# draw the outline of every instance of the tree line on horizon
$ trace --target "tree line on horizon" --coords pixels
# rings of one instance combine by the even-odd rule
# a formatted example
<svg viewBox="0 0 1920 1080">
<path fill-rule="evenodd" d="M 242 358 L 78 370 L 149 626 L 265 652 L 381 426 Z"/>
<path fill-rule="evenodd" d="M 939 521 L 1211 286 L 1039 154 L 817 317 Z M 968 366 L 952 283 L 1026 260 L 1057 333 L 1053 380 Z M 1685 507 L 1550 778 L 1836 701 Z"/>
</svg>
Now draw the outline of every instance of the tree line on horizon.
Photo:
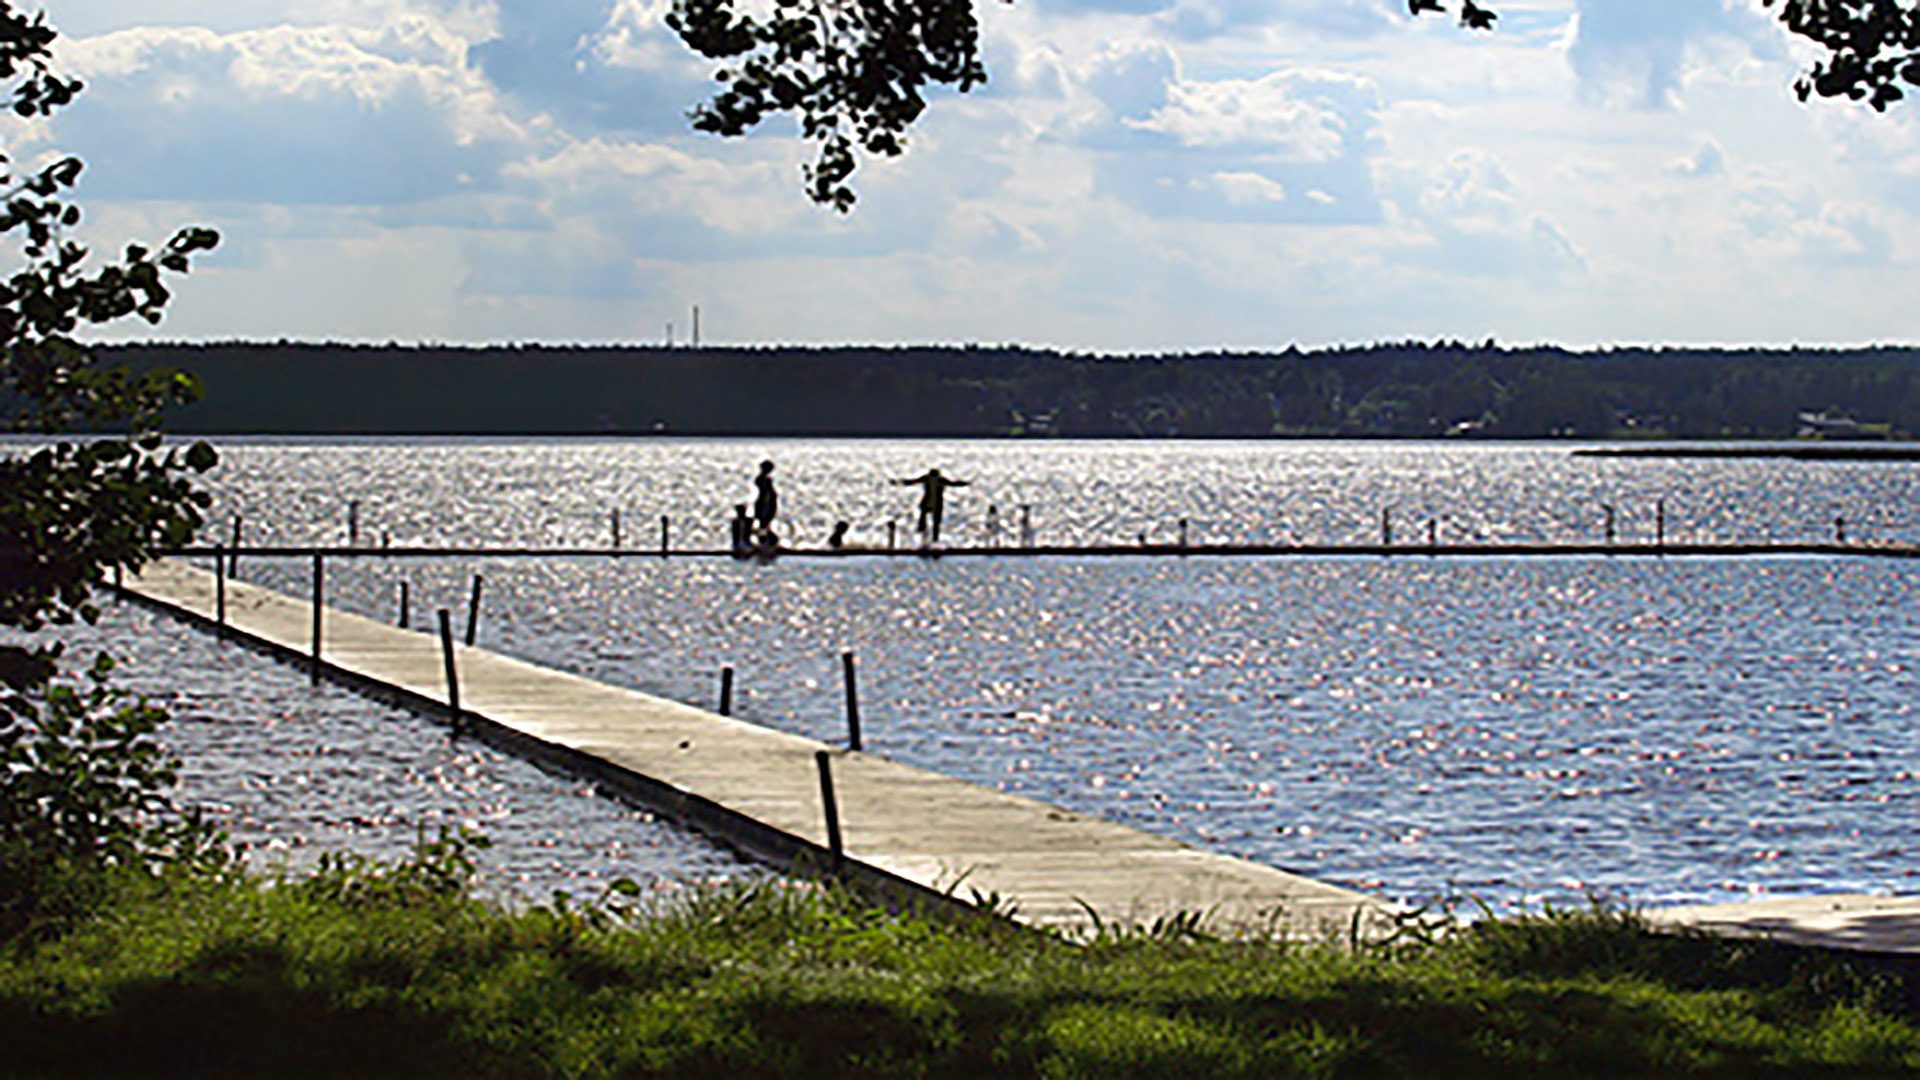
<svg viewBox="0 0 1920 1080">
<path fill-rule="evenodd" d="M 1797 434 L 1804 411 L 1850 417 L 1870 433 L 1900 436 L 1920 430 L 1920 349 L 1890 346 L 1849 349 L 1560 348 L 1406 342 L 1307 350 L 1106 356 L 1002 346 L 710 347 L 521 345 L 476 347 L 229 342 L 108 346 L 100 350 L 102 363 L 141 371 L 174 367 L 194 371 L 207 388 L 203 399 L 169 414 L 174 430 L 199 434 L 594 434 L 1155 437 L 1781 438 Z"/>
</svg>

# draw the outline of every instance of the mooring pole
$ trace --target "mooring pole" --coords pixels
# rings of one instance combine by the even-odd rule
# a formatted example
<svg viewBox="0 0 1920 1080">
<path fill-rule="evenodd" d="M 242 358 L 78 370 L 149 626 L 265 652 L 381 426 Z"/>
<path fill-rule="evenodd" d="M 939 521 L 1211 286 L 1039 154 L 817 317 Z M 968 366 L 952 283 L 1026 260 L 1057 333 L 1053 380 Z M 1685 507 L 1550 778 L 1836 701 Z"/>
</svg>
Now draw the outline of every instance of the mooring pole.
<svg viewBox="0 0 1920 1080">
<path fill-rule="evenodd" d="M 1657 548 L 1664 548 L 1665 532 L 1665 516 L 1664 499 L 1658 499 L 1656 503 L 1655 534 L 1655 543 Z"/>
<path fill-rule="evenodd" d="M 670 516 L 662 515 L 660 521 L 660 549 L 659 553 L 662 558 L 668 557 L 669 552 L 670 530 Z"/>
<path fill-rule="evenodd" d="M 1431 558 L 1437 550 L 1437 519 L 1429 518 L 1426 525 L 1428 554 Z"/>
<path fill-rule="evenodd" d="M 437 611 L 439 634 L 442 647 L 444 672 L 447 686 L 448 704 L 452 734 L 457 739 L 461 729 L 461 714 L 457 668 L 452 636 L 450 611 L 443 608 Z"/>
<path fill-rule="evenodd" d="M 842 661 L 848 729 L 848 741 L 850 749 L 857 751 L 863 750 L 854 657 L 853 651 L 842 652 Z"/>
<path fill-rule="evenodd" d="M 815 757 L 821 791 L 829 851 L 832 862 L 831 869 L 837 872 L 843 867 L 844 851 L 830 762 L 829 751 L 821 750 L 815 752 Z"/>
<path fill-rule="evenodd" d="M 399 584 L 399 606 L 398 627 L 404 629 L 410 628 L 410 582 L 403 579 Z"/>
<path fill-rule="evenodd" d="M 730 716 L 732 707 L 734 676 L 734 669 L 730 666 L 722 666 L 720 674 L 720 686 L 718 708 L 719 715 Z"/>
<path fill-rule="evenodd" d="M 226 579 L 225 564 L 226 552 L 216 545 L 214 559 L 216 579 L 215 604 L 216 625 L 223 632 L 226 627 Z"/>
<path fill-rule="evenodd" d="M 482 575 L 475 574 L 473 578 L 464 639 L 466 645 L 472 646 L 476 643 L 477 623 L 479 614 L 483 583 Z"/>
<path fill-rule="evenodd" d="M 236 514 L 232 521 L 228 571 L 230 575 L 237 574 L 239 551 L 242 537 L 243 515 Z"/>
<path fill-rule="evenodd" d="M 359 547 L 359 501 L 350 499 L 348 506 L 348 539 L 350 547 Z"/>
<path fill-rule="evenodd" d="M 1381 547 L 1391 547 L 1393 542 L 1392 533 L 1391 507 L 1383 507 L 1380 514 Z"/>
<path fill-rule="evenodd" d="M 322 614 L 324 606 L 324 568 L 323 557 L 318 551 L 312 555 L 312 587 L 311 620 L 312 631 L 310 677 L 312 683 L 318 685 L 322 648 Z"/>
<path fill-rule="evenodd" d="M 621 517 L 619 509 L 613 509 L 610 516 L 611 524 L 612 550 L 618 551 L 621 547 Z"/>
</svg>

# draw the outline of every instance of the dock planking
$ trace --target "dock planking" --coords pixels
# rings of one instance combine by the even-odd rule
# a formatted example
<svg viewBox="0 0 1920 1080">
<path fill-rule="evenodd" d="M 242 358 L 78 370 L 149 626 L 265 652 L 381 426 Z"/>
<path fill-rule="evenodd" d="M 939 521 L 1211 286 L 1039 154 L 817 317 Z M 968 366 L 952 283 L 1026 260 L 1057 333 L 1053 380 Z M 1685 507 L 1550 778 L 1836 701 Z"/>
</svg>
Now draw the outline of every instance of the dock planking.
<svg viewBox="0 0 1920 1080">
<path fill-rule="evenodd" d="M 1210 932 L 1336 941 L 1375 938 L 1397 929 L 1395 906 L 1377 898 L 891 760 L 879 754 L 854 752 L 478 648 L 456 644 L 461 729 L 511 751 L 596 780 L 612 793 L 690 825 L 764 862 L 799 871 L 837 871 L 906 902 L 942 907 L 993 898 L 992 909 L 1022 924 L 1079 935 L 1107 927 L 1151 927 L 1156 921 L 1198 917 Z M 225 580 L 225 627 L 217 626 L 216 576 L 180 560 L 162 558 L 123 582 L 128 595 L 298 663 L 311 663 L 313 610 L 308 602 L 244 582 Z M 399 699 L 445 718 L 449 686 L 438 637 L 323 607 L 318 667 L 325 676 Z M 829 751 L 845 859 L 831 860 L 815 754 Z"/>
<path fill-rule="evenodd" d="M 1711 558 L 1839 556 L 1897 559 L 1920 559 L 1920 545 L 1888 542 L 1783 541 L 1552 542 L 1426 542 L 1409 540 L 1398 543 L 1184 544 L 1157 543 L 1011 546 L 780 548 L 774 557 L 835 560 L 880 557 L 932 559 L 1029 558 L 1272 558 L 1411 557 L 1493 558 L 1684 557 Z M 208 558 L 222 552 L 231 559 L 309 557 L 391 559 L 486 558 L 609 558 L 641 560 L 730 558 L 733 553 L 722 549 L 690 548 L 668 550 L 580 545 L 490 545 L 319 546 L 279 545 L 173 548 L 161 554 L 184 558 Z"/>
<path fill-rule="evenodd" d="M 1680 906 L 1645 911 L 1647 922 L 1656 929 L 1697 931 L 1720 936 L 1769 940 L 1788 944 L 1889 955 L 1920 956 L 1920 896 L 1835 894 L 1780 897 L 1721 904 Z"/>
</svg>

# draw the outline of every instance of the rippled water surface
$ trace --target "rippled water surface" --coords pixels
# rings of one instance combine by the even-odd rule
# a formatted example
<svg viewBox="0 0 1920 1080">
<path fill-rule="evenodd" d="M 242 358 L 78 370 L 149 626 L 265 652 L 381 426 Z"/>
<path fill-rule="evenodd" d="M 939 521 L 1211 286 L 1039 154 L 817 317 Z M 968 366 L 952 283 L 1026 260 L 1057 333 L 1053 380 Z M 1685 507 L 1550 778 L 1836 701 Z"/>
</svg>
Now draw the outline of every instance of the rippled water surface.
<svg viewBox="0 0 1920 1080">
<path fill-rule="evenodd" d="M 695 834 L 599 795 L 592 783 L 547 774 L 527 763 L 470 741 L 452 744 L 444 728 L 410 712 L 329 684 L 311 686 L 305 673 L 136 605 L 108 603 L 99 626 L 69 631 L 70 663 L 85 664 L 103 649 L 120 661 L 113 684 L 145 696 L 172 714 L 160 737 L 182 759 L 178 801 L 200 809 L 262 868 L 306 866 L 321 852 L 352 852 L 380 858 L 399 857 L 443 828 L 479 830 L 493 844 L 480 855 L 482 891 L 512 901 L 544 901 L 556 890 L 591 899 L 620 877 L 656 891 L 761 872 Z"/>
<path fill-rule="evenodd" d="M 331 602 L 388 618 L 404 578 L 420 612 L 463 608 L 471 574 L 486 575 L 481 643 L 573 671 L 695 703 L 711 702 L 721 664 L 737 668 L 739 715 L 824 739 L 840 737 L 839 651 L 858 653 L 868 749 L 1290 869 L 1415 900 L 1464 891 L 1502 906 L 1577 901 L 1596 889 L 1644 903 L 1728 899 L 1756 892 L 1911 889 L 1910 811 L 1920 774 L 1915 702 L 1915 567 L 1868 558 L 1432 560 L 1403 558 L 783 560 L 765 566 L 718 559 L 338 559 L 328 563 Z M 1624 539 L 1650 533 L 1653 500 L 1664 499 L 1670 539 L 1823 539 L 1841 514 L 1855 538 L 1920 540 L 1920 466 L 1769 461 L 1609 461 L 1571 457 L 1566 448 L 1379 444 L 634 441 L 625 442 L 225 443 L 212 524 L 222 534 L 237 511 L 252 542 L 344 542 L 347 500 L 358 500 L 362 536 L 400 543 L 605 543 L 609 510 L 622 509 L 632 538 L 671 514 L 682 544 L 718 544 L 726 506 L 749 498 L 753 463 L 777 461 L 789 534 L 817 541 L 836 517 L 853 522 L 855 541 L 880 543 L 889 517 L 907 521 L 913 498 L 882 482 L 936 465 L 975 484 L 952 494 L 952 540 L 986 540 L 986 507 L 1031 506 L 1041 543 L 1163 538 L 1185 516 L 1196 540 L 1374 540 L 1384 505 L 1406 524 L 1436 518 L 1442 539 L 1596 539 L 1608 503 Z M 265 715 L 305 733 L 312 756 L 351 764 L 390 712 L 334 690 L 311 712 L 303 680 L 250 653 L 228 654 L 232 695 L 293 688 Z M 529 797 L 544 843 L 575 843 L 570 821 L 591 803 L 617 819 L 577 843 L 599 851 L 626 812 L 533 772 L 552 789 Z M 414 763 L 363 785 L 367 795 L 439 785 L 466 762 L 430 730 L 405 739 Z M 284 765 L 223 741 L 234 723 L 199 725 L 221 769 L 267 773 Z M 254 560 L 242 576 L 303 594 L 307 569 L 294 561 Z M 323 830 L 289 800 L 249 813 L 282 836 Z M 481 790 L 444 804 L 484 818 Z M 723 857 L 702 852 L 690 864 L 705 874 Z"/>
</svg>

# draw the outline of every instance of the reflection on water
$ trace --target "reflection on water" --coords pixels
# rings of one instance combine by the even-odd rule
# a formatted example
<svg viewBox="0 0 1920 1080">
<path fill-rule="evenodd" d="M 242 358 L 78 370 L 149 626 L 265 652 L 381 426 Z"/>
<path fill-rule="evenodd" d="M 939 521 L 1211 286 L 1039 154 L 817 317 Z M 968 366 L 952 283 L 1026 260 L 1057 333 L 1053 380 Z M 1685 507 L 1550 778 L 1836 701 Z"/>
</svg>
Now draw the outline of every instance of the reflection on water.
<svg viewBox="0 0 1920 1080">
<path fill-rule="evenodd" d="M 1597 889 L 1647 902 L 1708 899 L 1757 890 L 1896 889 L 1911 871 L 1905 802 L 1916 794 L 1914 575 L 1906 564 L 1863 560 L 1040 560 L 738 564 L 723 560 L 586 559 L 343 563 L 328 575 L 339 604 L 387 617 L 403 574 L 422 605 L 458 608 L 472 571 L 487 575 L 482 643 L 572 671 L 694 703 L 710 703 L 722 664 L 737 668 L 737 715 L 829 741 L 842 738 L 838 652 L 859 654 L 866 745 L 876 752 L 1263 861 L 1415 899 L 1463 890 L 1501 904 L 1576 900 Z M 305 572 L 289 563 L 253 567 L 253 578 L 300 592 Z"/>
<path fill-rule="evenodd" d="M 557 889 L 590 899 L 621 876 L 657 890 L 756 872 L 729 853 L 652 815 L 600 797 L 593 784 L 552 775 L 472 741 L 455 743 L 426 719 L 325 683 L 315 687 L 297 670 L 138 606 L 109 604 L 100 625 L 67 633 L 73 663 L 88 662 L 102 648 L 121 661 L 113 685 L 145 694 L 173 715 L 160 735 L 182 759 L 178 801 L 201 809 L 262 867 L 303 865 L 323 851 L 351 851 L 382 858 L 398 857 L 442 828 L 477 828 L 495 845 L 481 855 L 483 891 L 506 899 L 544 901 Z"/>
<path fill-rule="evenodd" d="M 764 457 L 777 461 L 784 537 L 818 547 L 838 519 L 851 522 L 850 543 L 883 545 L 890 519 L 909 533 L 917 491 L 884 483 L 935 467 L 974 484 L 949 498 L 946 532 L 951 545 L 988 542 L 988 507 L 997 508 L 1005 539 L 1019 506 L 1030 506 L 1039 542 L 1066 544 L 1171 540 L 1179 518 L 1189 519 L 1192 542 L 1373 542 L 1388 508 L 1403 538 L 1421 537 L 1430 518 L 1441 541 L 1598 540 L 1610 504 L 1622 540 L 1652 540 L 1655 500 L 1665 500 L 1669 540 L 1826 540 L 1840 514 L 1853 540 L 1920 540 L 1920 468 L 1910 464 L 1739 459 L 1615 459 L 1574 457 L 1565 445 L 1323 442 L 1062 442 L 637 439 L 605 442 L 444 440 L 224 442 L 211 519 L 222 527 L 239 513 L 253 542 L 345 543 L 349 502 L 358 502 L 362 540 L 406 544 L 606 544 L 613 510 L 623 511 L 629 545 L 656 546 L 659 516 L 672 518 L 676 546 L 723 547 L 731 505 L 751 501 L 754 466 Z"/>
<path fill-rule="evenodd" d="M 463 611 L 472 573 L 486 574 L 482 645 L 698 705 L 712 702 L 721 665 L 737 668 L 736 712 L 748 719 L 829 740 L 841 738 L 838 652 L 858 652 L 868 749 L 1243 856 L 1416 900 L 1464 890 L 1499 906 L 1578 901 L 1594 889 L 1646 903 L 1724 899 L 1756 891 L 1899 890 L 1912 872 L 1906 814 L 1920 771 L 1911 713 L 1915 696 L 1915 565 L 1862 559 L 1434 559 L 786 560 L 762 567 L 722 559 L 336 560 L 328 565 L 333 603 L 390 618 L 405 578 L 420 622 L 434 606 Z M 910 525 L 913 496 L 881 481 L 936 465 L 975 484 L 952 494 L 947 527 L 959 544 L 982 540 L 988 505 L 1005 525 L 1030 504 L 1042 543 L 1164 538 L 1186 516 L 1195 540 L 1373 540 L 1384 505 L 1410 536 L 1431 516 L 1446 539 L 1595 539 L 1609 503 L 1625 540 L 1650 535 L 1653 500 L 1665 499 L 1670 539 L 1818 539 L 1842 513 L 1854 538 L 1920 540 L 1915 466 L 1734 460 L 1577 460 L 1558 447 L 1367 444 L 634 441 L 622 442 L 413 442 L 229 444 L 216 484 L 215 526 L 244 512 L 250 540 L 341 543 L 348 500 L 359 501 L 363 536 L 396 542 L 604 543 L 609 510 L 624 510 L 631 544 L 672 514 L 677 544 L 719 545 L 730 504 L 748 499 L 754 462 L 779 461 L 786 534 L 817 543 L 838 517 L 853 521 L 855 542 L 881 543 L 888 518 Z M 370 758 L 394 760 L 333 809 L 309 812 L 296 784 L 252 816 L 262 836 L 316 836 L 347 815 L 499 819 L 492 787 L 430 732 L 378 750 L 394 714 L 304 681 L 251 654 L 231 652 L 167 678 L 198 693 L 288 694 L 249 712 L 283 728 L 356 723 L 347 736 L 311 736 L 306 760 L 222 743 L 222 724 L 192 724 L 197 771 L 264 777 L 291 768 L 323 776 Z M 571 847 L 564 859 L 534 850 L 527 863 L 594 866 L 614 842 L 651 845 L 618 808 L 527 770 L 550 787 L 511 813 L 543 822 L 527 834 Z M 242 576 L 304 596 L 307 570 L 295 561 L 252 560 Z M 732 872 L 698 848 L 693 874 Z M 608 822 L 575 828 L 589 804 Z M 428 811 L 414 792 L 445 792 Z"/>
</svg>

